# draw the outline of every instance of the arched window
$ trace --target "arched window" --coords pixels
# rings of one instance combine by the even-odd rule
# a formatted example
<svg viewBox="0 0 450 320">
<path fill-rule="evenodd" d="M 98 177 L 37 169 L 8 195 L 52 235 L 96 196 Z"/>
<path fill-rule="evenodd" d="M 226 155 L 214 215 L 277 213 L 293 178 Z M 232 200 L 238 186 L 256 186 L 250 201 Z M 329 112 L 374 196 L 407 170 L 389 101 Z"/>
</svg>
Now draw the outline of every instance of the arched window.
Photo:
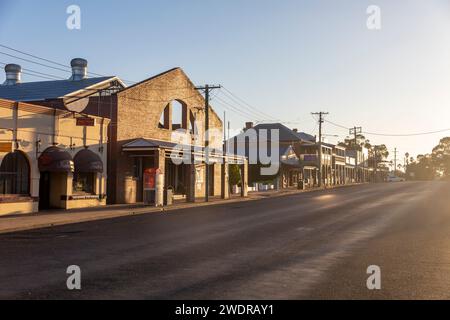
<svg viewBox="0 0 450 320">
<path fill-rule="evenodd" d="M 184 110 L 183 111 L 184 106 L 178 101 L 174 100 L 173 102 L 172 100 L 172 130 L 175 130 L 183 128 L 183 124 Z"/>
<path fill-rule="evenodd" d="M 166 106 L 160 117 L 158 127 L 163 129 L 174 130 L 183 129 L 188 130 L 193 134 L 195 127 L 195 118 L 192 112 L 185 103 L 179 100 L 173 100 Z"/>
<path fill-rule="evenodd" d="M 23 153 L 19 151 L 14 151 L 16 152 L 9 153 L 4 157 L 0 167 L 0 194 L 4 194 L 30 195 L 30 167 L 27 159 Z"/>
</svg>

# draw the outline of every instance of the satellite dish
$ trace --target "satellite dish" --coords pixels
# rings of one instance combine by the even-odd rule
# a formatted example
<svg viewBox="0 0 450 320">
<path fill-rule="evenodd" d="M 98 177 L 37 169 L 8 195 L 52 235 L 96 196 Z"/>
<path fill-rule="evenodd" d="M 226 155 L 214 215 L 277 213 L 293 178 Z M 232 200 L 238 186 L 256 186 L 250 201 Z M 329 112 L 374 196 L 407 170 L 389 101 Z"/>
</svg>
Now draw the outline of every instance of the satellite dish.
<svg viewBox="0 0 450 320">
<path fill-rule="evenodd" d="M 89 98 L 80 98 L 82 99 L 77 99 L 71 103 L 69 99 L 64 100 L 64 104 L 66 108 L 70 111 L 75 112 L 82 112 L 87 106 L 89 102 Z"/>
</svg>

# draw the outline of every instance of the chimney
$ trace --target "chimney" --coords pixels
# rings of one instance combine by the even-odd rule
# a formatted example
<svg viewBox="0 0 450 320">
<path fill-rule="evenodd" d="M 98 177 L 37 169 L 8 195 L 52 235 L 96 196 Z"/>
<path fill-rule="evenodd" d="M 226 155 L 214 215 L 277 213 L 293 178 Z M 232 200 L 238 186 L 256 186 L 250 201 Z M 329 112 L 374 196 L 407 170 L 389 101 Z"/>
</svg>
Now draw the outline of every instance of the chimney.
<svg viewBox="0 0 450 320">
<path fill-rule="evenodd" d="M 85 79 L 87 79 L 87 71 L 88 61 L 84 59 L 80 58 L 76 58 L 71 60 L 72 74 L 72 75 L 69 80 L 73 81 L 77 81 Z"/>
<path fill-rule="evenodd" d="M 246 130 L 253 128 L 253 122 L 246 122 L 245 127 Z"/>
<path fill-rule="evenodd" d="M 295 128 L 292 130 L 296 133 L 298 133 L 298 129 L 296 128 Z"/>
<path fill-rule="evenodd" d="M 8 64 L 5 66 L 6 80 L 6 81 L 2 84 L 8 86 L 15 85 L 21 83 L 21 75 L 22 69 L 20 65 L 14 64 Z"/>
</svg>

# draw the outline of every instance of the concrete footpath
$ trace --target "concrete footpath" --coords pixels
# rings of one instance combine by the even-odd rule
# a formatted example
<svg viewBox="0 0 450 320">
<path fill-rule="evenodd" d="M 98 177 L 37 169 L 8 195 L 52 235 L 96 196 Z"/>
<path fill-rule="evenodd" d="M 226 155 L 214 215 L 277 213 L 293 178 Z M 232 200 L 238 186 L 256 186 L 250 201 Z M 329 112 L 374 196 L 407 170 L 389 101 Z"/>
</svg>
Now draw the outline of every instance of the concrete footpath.
<svg viewBox="0 0 450 320">
<path fill-rule="evenodd" d="M 255 192 L 249 193 L 249 196 L 245 198 L 234 196 L 227 200 L 216 198 L 212 198 L 209 203 L 202 200 L 192 203 L 180 202 L 168 207 L 161 208 L 138 205 L 114 205 L 102 207 L 91 208 L 71 210 L 56 210 L 41 212 L 35 214 L 8 216 L 0 216 L 0 234 L 55 226 L 92 221 L 151 213 L 163 213 L 186 208 L 205 206 L 209 206 L 247 201 L 254 201 L 270 197 L 280 197 L 299 193 L 319 191 L 325 189 L 319 188 L 304 190 L 288 189 L 275 191 Z M 327 189 L 339 187 L 355 186 L 355 184 L 332 187 Z"/>
</svg>

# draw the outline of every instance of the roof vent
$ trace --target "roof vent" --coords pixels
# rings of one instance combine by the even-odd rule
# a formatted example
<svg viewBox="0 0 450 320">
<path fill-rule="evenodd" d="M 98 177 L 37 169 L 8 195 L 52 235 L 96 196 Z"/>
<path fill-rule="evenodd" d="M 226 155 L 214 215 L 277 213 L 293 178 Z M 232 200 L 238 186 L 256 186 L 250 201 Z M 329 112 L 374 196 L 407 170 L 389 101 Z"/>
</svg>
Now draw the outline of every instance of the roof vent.
<svg viewBox="0 0 450 320">
<path fill-rule="evenodd" d="M 72 74 L 72 75 L 69 80 L 76 81 L 87 79 L 87 71 L 88 61 L 84 59 L 80 58 L 76 58 L 71 60 Z"/>
<path fill-rule="evenodd" d="M 22 69 L 20 65 L 14 64 L 8 64 L 5 66 L 6 80 L 3 84 L 4 85 L 15 85 L 20 83 L 21 81 L 21 77 Z"/>
<path fill-rule="evenodd" d="M 253 122 L 246 122 L 245 125 L 245 129 L 247 130 L 253 128 Z"/>
</svg>

